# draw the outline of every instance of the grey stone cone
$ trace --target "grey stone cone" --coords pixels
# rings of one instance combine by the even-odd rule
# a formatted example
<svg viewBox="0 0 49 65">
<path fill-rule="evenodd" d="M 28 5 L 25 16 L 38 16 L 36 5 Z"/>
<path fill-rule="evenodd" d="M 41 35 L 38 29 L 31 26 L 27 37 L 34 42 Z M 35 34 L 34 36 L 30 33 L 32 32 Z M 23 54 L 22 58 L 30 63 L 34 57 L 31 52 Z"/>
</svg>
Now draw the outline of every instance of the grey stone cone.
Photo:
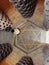
<svg viewBox="0 0 49 65">
<path fill-rule="evenodd" d="M 32 16 L 35 10 L 36 4 L 37 4 L 37 0 L 9 0 L 15 7 L 15 8 L 19 9 L 18 10 L 24 18 L 28 18 Z"/>
<path fill-rule="evenodd" d="M 45 16 L 43 24 L 46 30 L 48 30 L 49 28 L 49 20 L 45 17 L 47 16 Z"/>
<path fill-rule="evenodd" d="M 43 49 L 43 53 L 44 55 L 43 54 L 44 58 L 44 65 L 49 65 L 49 45 L 45 45 L 45 47 Z"/>
<path fill-rule="evenodd" d="M 44 57 L 45 58 L 47 58 L 49 55 L 49 46 L 47 45 L 45 45 L 43 49 Z"/>
<path fill-rule="evenodd" d="M 47 31 L 49 28 L 49 0 L 45 0 L 44 3 L 44 23 L 43 24 Z"/>
</svg>

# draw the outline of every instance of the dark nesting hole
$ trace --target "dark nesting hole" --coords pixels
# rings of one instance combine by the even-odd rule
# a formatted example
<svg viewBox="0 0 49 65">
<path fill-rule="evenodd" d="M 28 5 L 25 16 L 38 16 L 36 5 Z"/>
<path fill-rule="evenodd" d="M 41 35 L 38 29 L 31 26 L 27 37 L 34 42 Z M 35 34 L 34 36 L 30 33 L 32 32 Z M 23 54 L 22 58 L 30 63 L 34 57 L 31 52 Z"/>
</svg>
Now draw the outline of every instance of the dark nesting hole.
<svg viewBox="0 0 49 65">
<path fill-rule="evenodd" d="M 8 26 L 8 24 L 5 25 Z"/>
<path fill-rule="evenodd" d="M 11 25 L 8 26 L 11 27 Z"/>
<path fill-rule="evenodd" d="M 5 24 L 4 22 L 3 25 Z"/>
<path fill-rule="evenodd" d="M 5 29 L 5 26 L 4 27 Z"/>
<path fill-rule="evenodd" d="M 1 24 L 0 26 L 1 28 Z"/>
<path fill-rule="evenodd" d="M 5 22 L 6 22 L 6 21 L 5 20 Z"/>
</svg>

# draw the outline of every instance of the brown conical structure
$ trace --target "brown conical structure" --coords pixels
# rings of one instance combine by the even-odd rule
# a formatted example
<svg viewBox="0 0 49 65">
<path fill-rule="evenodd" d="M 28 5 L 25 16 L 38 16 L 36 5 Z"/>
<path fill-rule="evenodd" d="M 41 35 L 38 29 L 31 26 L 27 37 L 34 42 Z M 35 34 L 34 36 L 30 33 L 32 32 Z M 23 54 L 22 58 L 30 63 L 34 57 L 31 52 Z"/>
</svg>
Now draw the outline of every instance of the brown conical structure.
<svg viewBox="0 0 49 65">
<path fill-rule="evenodd" d="M 15 65 L 34 65 L 32 60 L 31 57 L 27 56 L 22 57 L 21 60 Z"/>
<path fill-rule="evenodd" d="M 0 61 L 7 57 L 12 51 L 13 50 L 11 44 L 7 43 L 5 44 L 0 44 Z"/>
<path fill-rule="evenodd" d="M 37 0 L 9 0 L 18 10 L 22 15 L 24 18 L 27 18 L 32 16 L 34 12 L 37 2 Z"/>
</svg>

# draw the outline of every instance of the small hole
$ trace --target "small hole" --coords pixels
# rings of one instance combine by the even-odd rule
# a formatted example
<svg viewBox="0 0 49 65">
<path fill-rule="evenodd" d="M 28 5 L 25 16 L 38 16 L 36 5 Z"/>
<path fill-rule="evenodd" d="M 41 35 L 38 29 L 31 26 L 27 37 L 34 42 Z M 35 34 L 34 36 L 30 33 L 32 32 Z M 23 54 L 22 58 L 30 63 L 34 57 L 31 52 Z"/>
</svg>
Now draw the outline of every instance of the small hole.
<svg viewBox="0 0 49 65">
<path fill-rule="evenodd" d="M 11 25 L 8 26 L 11 27 Z"/>
<path fill-rule="evenodd" d="M 5 24 L 4 22 L 3 25 Z"/>
<path fill-rule="evenodd" d="M 6 22 L 6 21 L 5 20 L 5 22 Z"/>
<path fill-rule="evenodd" d="M 1 28 L 1 24 L 0 26 Z"/>
<path fill-rule="evenodd" d="M 8 26 L 8 24 L 5 25 Z"/>
<path fill-rule="evenodd" d="M 5 26 L 4 27 L 5 29 Z"/>
</svg>

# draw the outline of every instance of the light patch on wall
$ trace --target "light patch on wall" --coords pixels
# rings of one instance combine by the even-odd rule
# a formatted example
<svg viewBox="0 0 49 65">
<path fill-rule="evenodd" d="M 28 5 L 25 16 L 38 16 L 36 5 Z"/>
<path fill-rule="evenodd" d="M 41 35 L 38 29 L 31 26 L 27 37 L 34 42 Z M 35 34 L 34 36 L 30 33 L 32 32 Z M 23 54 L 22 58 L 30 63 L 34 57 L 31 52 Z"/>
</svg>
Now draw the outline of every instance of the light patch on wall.
<svg viewBox="0 0 49 65">
<path fill-rule="evenodd" d="M 46 43 L 49 43 L 49 31 L 47 31 L 46 34 Z"/>
</svg>

